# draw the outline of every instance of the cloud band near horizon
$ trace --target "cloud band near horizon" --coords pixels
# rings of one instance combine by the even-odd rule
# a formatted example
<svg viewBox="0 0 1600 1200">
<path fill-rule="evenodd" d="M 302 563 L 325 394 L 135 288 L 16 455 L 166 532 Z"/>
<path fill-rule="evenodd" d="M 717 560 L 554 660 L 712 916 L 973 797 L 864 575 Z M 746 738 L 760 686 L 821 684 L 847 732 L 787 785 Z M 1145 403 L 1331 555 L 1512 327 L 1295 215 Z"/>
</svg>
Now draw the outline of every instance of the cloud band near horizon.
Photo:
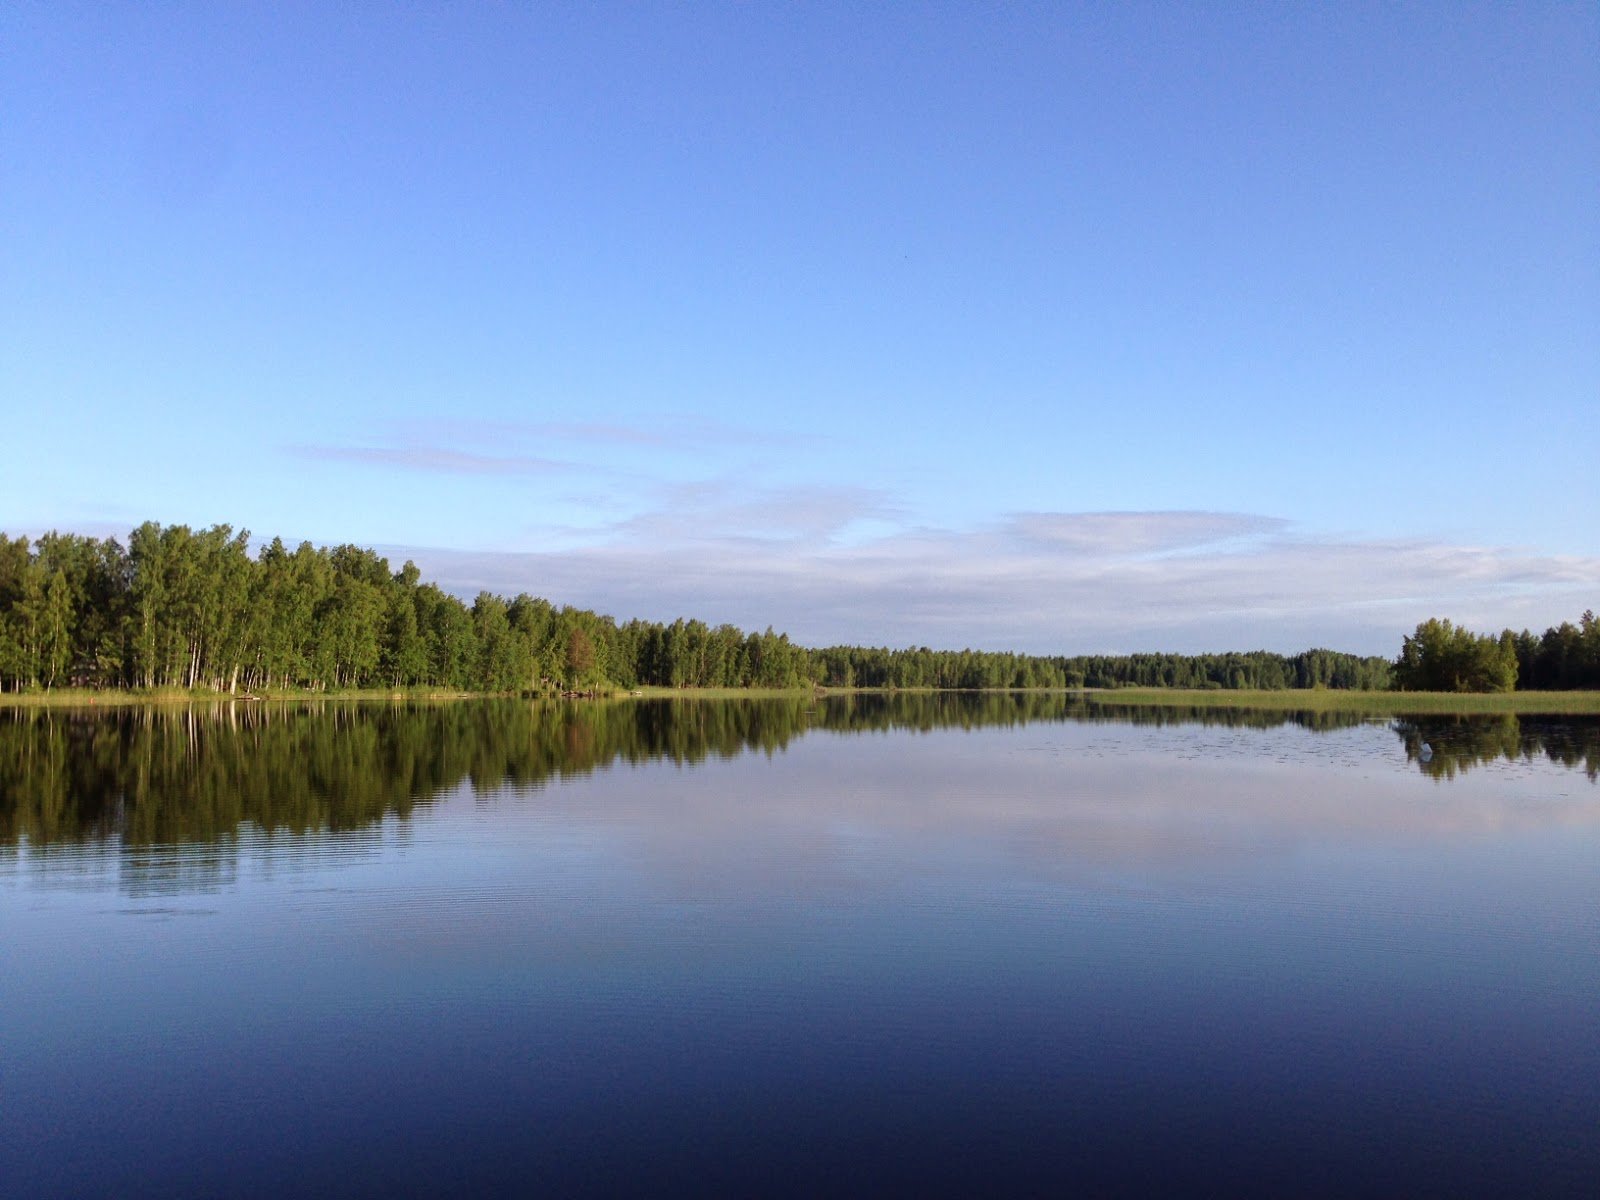
<svg viewBox="0 0 1600 1200">
<path fill-rule="evenodd" d="M 1600 559 L 1408 539 L 1374 540 L 1298 536 L 1282 519 L 1244 514 L 1163 511 L 1159 513 L 1027 513 L 974 532 L 916 529 L 849 543 L 819 538 L 810 522 L 795 521 L 793 537 L 756 537 L 726 532 L 686 536 L 684 529 L 657 522 L 630 530 L 634 535 L 549 552 L 490 552 L 395 546 L 381 548 L 393 559 L 413 558 L 429 577 L 466 598 L 483 589 L 509 595 L 523 591 L 626 619 L 670 620 L 682 616 L 758 630 L 769 625 L 804 644 L 922 645 L 1055 654 L 1271 649 L 1287 653 L 1313 646 L 1392 656 L 1419 620 L 1441 615 L 1478 629 L 1542 628 L 1576 617 L 1600 596 Z"/>
</svg>

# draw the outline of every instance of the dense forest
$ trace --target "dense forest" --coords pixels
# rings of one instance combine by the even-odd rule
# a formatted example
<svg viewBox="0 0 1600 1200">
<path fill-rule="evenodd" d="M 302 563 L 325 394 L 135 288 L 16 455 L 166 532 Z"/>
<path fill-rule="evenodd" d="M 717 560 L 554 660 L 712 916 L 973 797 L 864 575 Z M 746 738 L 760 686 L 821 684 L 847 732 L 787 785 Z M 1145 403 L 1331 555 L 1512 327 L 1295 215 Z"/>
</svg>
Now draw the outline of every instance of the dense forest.
<svg viewBox="0 0 1600 1200">
<path fill-rule="evenodd" d="M 1517 690 L 1600 689 L 1600 619 L 1587 610 L 1576 627 L 1568 621 L 1546 630 L 1542 636 L 1507 629 L 1498 635 L 1478 634 L 1444 620 L 1433 619 L 1420 624 L 1413 635 L 1405 638 L 1394 672 L 1394 686 L 1400 690 L 1421 691 L 1493 692 Z"/>
<path fill-rule="evenodd" d="M 785 635 L 682 619 L 668 623 L 614 618 L 524 594 L 510 599 L 482 591 L 470 604 L 426 581 L 410 561 L 397 570 L 371 549 L 268 543 L 252 557 L 249 534 L 223 525 L 198 530 L 149 522 L 132 531 L 127 543 L 54 532 L 34 540 L 0 535 L 0 691 L 48 690 L 60 687 L 201 689 L 232 693 L 277 690 L 427 689 L 519 693 L 642 687 L 839 687 L 980 689 L 1138 686 L 1241 689 L 1432 687 L 1441 690 L 1487 690 L 1522 682 L 1523 687 L 1600 687 L 1600 634 L 1590 613 L 1581 626 L 1484 640 L 1434 621 L 1406 641 L 1399 663 L 1319 649 L 1288 656 L 1263 651 L 1198 655 L 1042 656 L 986 651 L 797 646 Z"/>
</svg>

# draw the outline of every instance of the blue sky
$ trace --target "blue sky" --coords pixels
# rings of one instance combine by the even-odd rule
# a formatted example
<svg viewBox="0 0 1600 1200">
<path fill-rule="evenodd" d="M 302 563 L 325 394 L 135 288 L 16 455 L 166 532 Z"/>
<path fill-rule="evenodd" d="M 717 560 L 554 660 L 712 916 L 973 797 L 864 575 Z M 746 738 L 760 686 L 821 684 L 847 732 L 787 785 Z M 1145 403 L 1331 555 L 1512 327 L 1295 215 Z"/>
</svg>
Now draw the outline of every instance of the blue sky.
<svg viewBox="0 0 1600 1200">
<path fill-rule="evenodd" d="M 379 547 L 463 592 L 525 590 L 627 617 L 691 616 L 787 629 L 800 639 L 1065 651 L 1332 646 L 1386 654 L 1424 616 L 1540 628 L 1600 601 L 1600 10 L 1591 4 L 1405 5 L 72 6 L 15 4 L 0 10 L 0 396 L 6 434 L 0 528 L 121 533 L 144 518 Z"/>
</svg>

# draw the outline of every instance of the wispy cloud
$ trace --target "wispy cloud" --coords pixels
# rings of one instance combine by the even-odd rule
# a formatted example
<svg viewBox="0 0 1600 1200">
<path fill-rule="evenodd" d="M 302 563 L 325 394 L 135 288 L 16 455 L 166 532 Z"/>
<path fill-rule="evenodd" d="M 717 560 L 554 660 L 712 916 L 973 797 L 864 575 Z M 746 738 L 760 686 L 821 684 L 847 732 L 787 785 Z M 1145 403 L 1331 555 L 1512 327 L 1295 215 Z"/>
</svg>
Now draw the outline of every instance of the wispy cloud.
<svg viewBox="0 0 1600 1200">
<path fill-rule="evenodd" d="M 862 487 L 799 486 L 786 488 L 757 488 L 728 480 L 669 486 L 661 490 L 657 506 L 615 524 L 610 532 L 621 541 L 662 545 L 706 546 L 734 540 L 756 540 L 786 542 L 823 540 L 860 521 L 897 519 L 902 512 L 884 490 Z"/>
<path fill-rule="evenodd" d="M 685 490 L 662 501 L 680 507 L 694 488 L 716 488 L 718 484 L 662 485 L 661 461 L 698 462 L 698 471 L 748 468 L 758 451 L 790 451 L 807 442 L 823 440 L 804 434 L 773 433 L 691 418 L 648 426 L 614 422 L 504 421 L 444 417 L 390 422 L 383 436 L 371 442 L 340 444 L 294 444 L 283 448 L 300 459 L 347 463 L 407 472 L 468 476 L 553 477 L 565 474 L 601 477 L 647 489 L 668 486 Z M 656 467 L 642 467 L 630 450 L 648 451 L 659 460 Z"/>
<path fill-rule="evenodd" d="M 690 450 L 714 448 L 791 448 L 828 442 L 824 435 L 804 432 L 761 430 L 684 414 L 647 423 L 610 421 L 534 420 L 526 421 L 444 417 L 398 422 L 394 425 L 397 440 L 426 444 L 561 444 L 599 448 L 634 448 Z"/>
<path fill-rule="evenodd" d="M 318 460 L 398 468 L 403 470 L 481 476 L 546 476 L 584 469 L 577 464 L 541 457 L 517 454 L 492 454 L 429 446 L 332 446 L 300 445 L 289 448 L 298 456 Z"/>
<path fill-rule="evenodd" d="M 1280 532 L 1290 524 L 1282 519 L 1247 514 L 1194 511 L 1157 511 L 1149 512 L 1088 512 L 1066 513 L 1033 512 L 1016 514 L 1010 519 L 1008 529 L 1020 539 L 1043 546 L 1084 553 L 1152 553 L 1211 545 L 1227 540 Z"/>
</svg>

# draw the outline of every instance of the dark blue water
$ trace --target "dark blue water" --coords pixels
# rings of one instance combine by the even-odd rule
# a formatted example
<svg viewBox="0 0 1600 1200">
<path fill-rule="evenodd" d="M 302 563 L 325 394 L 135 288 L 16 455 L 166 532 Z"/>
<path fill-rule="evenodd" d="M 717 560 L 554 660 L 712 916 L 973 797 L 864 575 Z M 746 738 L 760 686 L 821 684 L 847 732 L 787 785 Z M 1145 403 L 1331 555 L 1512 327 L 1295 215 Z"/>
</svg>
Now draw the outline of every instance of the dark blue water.
<svg viewBox="0 0 1600 1200">
<path fill-rule="evenodd" d="M 556 744 L 574 744 L 575 770 L 434 772 L 351 816 L 332 774 L 309 789 L 331 806 L 300 822 L 257 814 L 184 841 L 143 837 L 135 775 L 72 809 L 64 792 L 19 799 L 32 776 L 7 775 L 14 836 L 0 847 L 0 1185 L 7 1196 L 835 1193 L 1590 1194 L 1600 1165 L 1600 792 L 1590 771 L 1543 754 L 1467 754 L 1449 771 L 1418 762 L 1392 721 L 1323 730 L 1049 720 L 844 733 L 818 727 L 703 754 L 611 753 L 568 712 Z M 245 769 L 272 731 L 212 727 L 188 750 L 99 741 L 74 726 L 74 753 L 170 755 L 169 777 L 200 779 L 224 744 Z M 369 739 L 373 763 L 399 761 L 385 740 L 417 733 L 348 725 L 316 737 Z M 273 768 L 291 793 L 310 742 Z"/>
</svg>

